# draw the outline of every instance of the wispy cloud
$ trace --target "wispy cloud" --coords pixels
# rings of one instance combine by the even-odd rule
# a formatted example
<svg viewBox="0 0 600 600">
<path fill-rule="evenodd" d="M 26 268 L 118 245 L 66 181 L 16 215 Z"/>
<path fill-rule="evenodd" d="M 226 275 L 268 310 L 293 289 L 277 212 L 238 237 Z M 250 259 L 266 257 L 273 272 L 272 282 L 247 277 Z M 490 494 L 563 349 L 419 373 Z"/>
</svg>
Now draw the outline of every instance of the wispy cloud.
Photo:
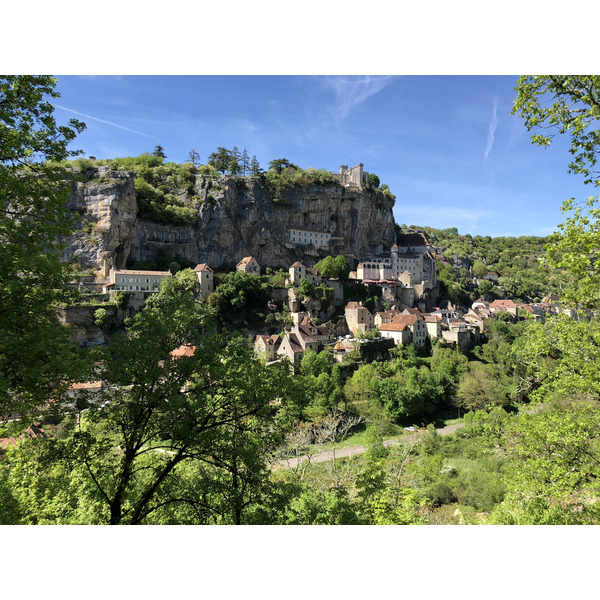
<svg viewBox="0 0 600 600">
<path fill-rule="evenodd" d="M 498 121 L 497 117 L 498 99 L 496 96 L 494 99 L 492 118 L 489 125 L 487 142 L 485 151 L 484 156 L 484 160 L 487 161 L 490 153 L 492 149 L 494 143 L 495 133 L 497 127 Z"/>
<path fill-rule="evenodd" d="M 139 135 L 153 139 L 157 139 L 152 136 L 118 124 L 113 122 L 97 118 L 71 109 L 60 105 L 55 105 L 55 107 L 66 111 L 86 119 L 90 119 L 94 121 L 108 125 Z"/>
<path fill-rule="evenodd" d="M 394 80 L 395 76 L 368 76 L 336 76 L 327 78 L 327 84 L 333 91 L 336 99 L 335 110 L 335 117 L 340 120 L 347 118 L 354 109 L 382 90 Z"/>
</svg>

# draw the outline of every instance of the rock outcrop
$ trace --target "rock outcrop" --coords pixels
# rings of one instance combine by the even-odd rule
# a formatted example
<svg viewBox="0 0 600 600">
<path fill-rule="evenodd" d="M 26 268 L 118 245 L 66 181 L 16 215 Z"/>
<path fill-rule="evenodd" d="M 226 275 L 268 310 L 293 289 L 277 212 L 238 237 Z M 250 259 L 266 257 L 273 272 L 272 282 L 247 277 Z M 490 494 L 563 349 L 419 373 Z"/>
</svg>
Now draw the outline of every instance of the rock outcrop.
<svg viewBox="0 0 600 600">
<path fill-rule="evenodd" d="M 234 265 L 245 256 L 254 256 L 261 266 L 287 267 L 298 259 L 310 267 L 324 256 L 342 254 L 357 260 L 388 248 L 395 242 L 393 200 L 379 190 L 346 188 L 338 184 L 299 186 L 283 188 L 275 199 L 260 178 L 221 178 L 217 181 L 197 176 L 194 192 L 197 199 L 198 220 L 196 226 L 159 223 L 139 218 L 133 174 L 98 167 L 86 170 L 83 181 L 74 182 L 70 206 L 79 216 L 79 230 L 68 242 L 64 258 L 76 257 L 83 266 L 108 269 L 112 266 L 123 268 L 132 262 L 150 259 L 161 252 L 182 256 L 195 263 L 206 263 L 216 268 L 226 263 Z M 288 236 L 289 227 L 302 227 L 331 233 L 332 238 L 327 248 L 293 243 Z"/>
</svg>

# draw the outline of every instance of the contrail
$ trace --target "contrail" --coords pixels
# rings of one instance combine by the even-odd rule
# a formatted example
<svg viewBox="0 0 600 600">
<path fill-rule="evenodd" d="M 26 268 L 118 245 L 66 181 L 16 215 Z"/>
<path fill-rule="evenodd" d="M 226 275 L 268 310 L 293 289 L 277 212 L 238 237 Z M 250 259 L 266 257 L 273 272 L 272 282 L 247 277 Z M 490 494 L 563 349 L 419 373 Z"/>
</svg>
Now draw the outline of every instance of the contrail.
<svg viewBox="0 0 600 600">
<path fill-rule="evenodd" d="M 105 124 L 136 134 L 153 139 L 155 139 L 154 137 L 144 133 L 131 129 L 115 123 L 97 118 L 68 108 L 60 105 L 55 105 L 55 107 L 85 118 L 89 119 Z"/>
<path fill-rule="evenodd" d="M 484 156 L 484 160 L 487 160 L 490 153 L 492 149 L 494 141 L 495 131 L 498 123 L 497 114 L 497 109 L 498 101 L 497 96 L 494 100 L 492 120 L 491 121 L 489 127 L 487 142 L 486 148 Z"/>
</svg>

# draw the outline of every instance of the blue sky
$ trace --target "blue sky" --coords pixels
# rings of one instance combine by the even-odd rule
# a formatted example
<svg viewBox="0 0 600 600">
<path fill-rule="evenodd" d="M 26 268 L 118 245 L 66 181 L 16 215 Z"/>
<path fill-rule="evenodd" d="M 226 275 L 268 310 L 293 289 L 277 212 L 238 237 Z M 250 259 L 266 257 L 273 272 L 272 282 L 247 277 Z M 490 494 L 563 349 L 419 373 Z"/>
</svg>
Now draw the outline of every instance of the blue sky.
<svg viewBox="0 0 600 600">
<path fill-rule="evenodd" d="M 560 210 L 561 201 L 575 196 L 580 201 L 593 193 L 577 176 L 566 173 L 569 157 L 567 140 L 558 140 L 548 149 L 533 146 L 521 119 L 511 114 L 516 76 L 497 75 L 319 76 L 217 76 L 58 76 L 60 97 L 56 102 L 56 113 L 60 120 L 75 117 L 87 123 L 87 130 L 78 137 L 75 145 L 89 155 L 104 158 L 132 156 L 151 151 L 157 143 L 164 147 L 168 160 L 183 162 L 194 148 L 204 163 L 217 147 L 246 149 L 251 156 L 255 155 L 264 169 L 272 159 L 285 158 L 298 165 L 336 171 L 340 164 L 352 165 L 362 162 L 366 171 L 376 173 L 396 196 L 395 217 L 397 223 L 459 228 L 461 234 L 501 236 L 548 235 L 565 219 Z"/>
</svg>

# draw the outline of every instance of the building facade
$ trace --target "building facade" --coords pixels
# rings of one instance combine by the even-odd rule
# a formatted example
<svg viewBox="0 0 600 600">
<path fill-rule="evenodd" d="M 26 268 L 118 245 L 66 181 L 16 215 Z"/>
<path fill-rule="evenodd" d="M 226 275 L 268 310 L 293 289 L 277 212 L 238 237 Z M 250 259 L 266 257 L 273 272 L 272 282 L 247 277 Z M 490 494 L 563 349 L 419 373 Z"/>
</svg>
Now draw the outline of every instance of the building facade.
<svg viewBox="0 0 600 600">
<path fill-rule="evenodd" d="M 214 291 L 214 272 L 209 266 L 204 263 L 197 265 L 194 270 L 197 276 L 199 284 L 199 295 L 205 299 Z"/>
<path fill-rule="evenodd" d="M 144 292 L 150 292 L 155 293 L 159 291 L 162 280 L 173 275 L 168 271 L 121 270 L 115 270 L 114 268 L 109 271 L 109 282 L 104 287 L 104 292 L 111 291 Z"/>
<path fill-rule="evenodd" d="M 328 247 L 331 236 L 330 232 L 300 227 L 290 227 L 287 232 L 287 241 L 295 244 L 308 245 L 313 245 L 317 247 Z"/>
<path fill-rule="evenodd" d="M 248 274 L 260 275 L 260 267 L 258 262 L 253 257 L 249 256 L 250 257 L 244 257 L 236 266 L 236 271 L 242 271 Z"/>
<path fill-rule="evenodd" d="M 359 302 L 349 302 L 345 308 L 345 316 L 348 327 L 354 336 L 359 332 L 364 333 L 374 327 L 374 317 L 370 311 Z"/>
</svg>

